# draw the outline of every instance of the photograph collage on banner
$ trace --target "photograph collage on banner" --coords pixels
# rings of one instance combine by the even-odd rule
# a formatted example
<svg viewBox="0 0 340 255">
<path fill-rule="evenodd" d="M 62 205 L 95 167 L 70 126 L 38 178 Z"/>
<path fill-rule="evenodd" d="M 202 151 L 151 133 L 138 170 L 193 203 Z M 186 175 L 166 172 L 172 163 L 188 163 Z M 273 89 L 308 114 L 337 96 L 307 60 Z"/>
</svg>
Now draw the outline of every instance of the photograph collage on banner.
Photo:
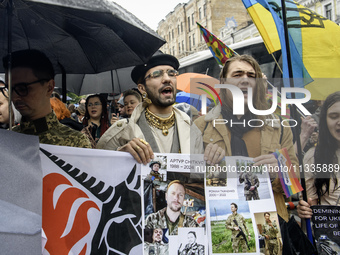
<svg viewBox="0 0 340 255">
<path fill-rule="evenodd" d="M 206 183 L 207 227 L 210 254 L 232 254 L 236 253 L 251 254 L 265 254 L 274 251 L 274 254 L 282 254 L 281 248 L 282 240 L 280 234 L 279 223 L 272 191 L 269 175 L 263 167 L 254 167 L 252 158 L 244 157 L 227 157 L 217 166 L 205 166 L 206 178 Z"/>
<path fill-rule="evenodd" d="M 156 153 L 154 159 L 148 164 L 142 166 L 141 171 L 144 194 L 143 199 L 143 222 L 144 244 L 144 255 L 149 254 L 178 254 L 182 255 L 189 254 L 196 254 L 203 255 L 208 254 L 207 238 L 206 231 L 206 206 L 204 186 L 204 173 L 193 173 L 191 170 L 192 164 L 192 156 L 183 154 L 160 154 Z M 200 154 L 200 160 L 199 161 L 202 166 L 204 163 L 203 156 Z"/>
</svg>

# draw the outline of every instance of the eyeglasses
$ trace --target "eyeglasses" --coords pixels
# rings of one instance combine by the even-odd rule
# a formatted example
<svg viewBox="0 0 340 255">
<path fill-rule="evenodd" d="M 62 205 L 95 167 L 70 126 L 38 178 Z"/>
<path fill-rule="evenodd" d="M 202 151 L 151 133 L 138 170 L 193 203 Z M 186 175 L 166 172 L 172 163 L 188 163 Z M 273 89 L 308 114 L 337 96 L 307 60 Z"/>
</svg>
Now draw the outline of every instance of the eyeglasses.
<svg viewBox="0 0 340 255">
<path fill-rule="evenodd" d="M 103 105 L 99 102 L 94 102 L 96 103 L 89 103 L 88 106 L 89 107 Z"/>
<path fill-rule="evenodd" d="M 168 69 L 170 70 L 157 70 L 151 73 L 144 78 L 144 80 L 148 79 L 149 78 L 156 78 L 163 77 L 164 73 L 166 72 L 169 77 L 172 78 L 178 76 L 178 71 L 173 69 Z"/>
<path fill-rule="evenodd" d="M 41 79 L 28 83 L 19 83 L 14 86 L 13 87 L 13 91 L 17 93 L 16 94 L 23 97 L 28 95 L 28 86 L 31 85 L 38 83 L 45 82 L 49 81 L 49 79 Z"/>
</svg>

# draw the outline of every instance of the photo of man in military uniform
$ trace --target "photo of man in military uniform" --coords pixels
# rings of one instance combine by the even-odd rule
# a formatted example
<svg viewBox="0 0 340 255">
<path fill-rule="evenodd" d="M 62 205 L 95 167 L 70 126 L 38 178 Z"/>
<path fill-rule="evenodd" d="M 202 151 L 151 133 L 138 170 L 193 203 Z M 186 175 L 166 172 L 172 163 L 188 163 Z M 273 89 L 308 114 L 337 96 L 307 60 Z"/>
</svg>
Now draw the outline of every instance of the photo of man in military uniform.
<svg viewBox="0 0 340 255">
<path fill-rule="evenodd" d="M 270 219 L 270 214 L 269 212 L 265 212 L 264 214 L 265 222 L 262 226 L 262 234 L 265 238 L 266 242 L 266 249 L 269 253 L 269 255 L 277 255 L 279 250 L 278 241 L 277 235 L 279 231 L 275 221 L 273 223 Z"/>
<path fill-rule="evenodd" d="M 244 183 L 244 194 L 246 201 L 253 200 L 258 200 L 260 199 L 258 191 L 258 188 L 260 184 L 259 180 L 256 174 L 250 171 L 251 172 L 242 172 L 239 177 L 239 181 L 240 183 Z"/>
<path fill-rule="evenodd" d="M 246 225 L 246 223 L 245 219 L 242 215 L 237 213 L 238 206 L 234 203 L 231 203 L 231 209 L 232 213 L 227 219 L 225 224 L 226 228 L 232 231 L 231 240 L 232 238 L 232 245 L 233 253 L 238 253 L 240 249 L 244 254 L 249 248 L 248 241 L 250 241 L 251 237 L 251 236 Z"/>
<path fill-rule="evenodd" d="M 149 174 L 146 179 L 149 180 L 153 180 L 151 181 L 156 180 L 163 181 L 163 178 L 162 173 L 161 175 L 159 171 L 161 167 L 161 162 L 159 161 L 152 161 L 149 166 L 150 166 L 151 170 Z"/>
</svg>

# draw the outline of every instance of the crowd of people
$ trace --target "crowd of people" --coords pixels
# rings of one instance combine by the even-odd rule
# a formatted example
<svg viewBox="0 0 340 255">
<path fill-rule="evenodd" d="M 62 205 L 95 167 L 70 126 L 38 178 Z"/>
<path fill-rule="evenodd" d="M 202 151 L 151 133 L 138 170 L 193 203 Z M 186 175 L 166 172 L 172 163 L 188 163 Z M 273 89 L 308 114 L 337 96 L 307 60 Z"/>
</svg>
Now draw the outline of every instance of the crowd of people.
<svg viewBox="0 0 340 255">
<path fill-rule="evenodd" d="M 241 115 L 233 114 L 233 100 L 231 92 L 225 88 L 220 90 L 221 103 L 214 107 L 204 116 L 198 117 L 194 122 L 184 109 L 175 107 L 178 69 L 180 64 L 175 57 L 165 54 L 155 54 L 147 63 L 134 67 L 131 76 L 136 85 L 135 89 L 125 91 L 117 103 L 117 111 L 109 116 L 106 98 L 99 94 L 89 95 L 75 110 L 74 106 L 67 108 L 53 92 L 55 84 L 53 67 L 49 59 L 42 53 L 36 50 L 24 50 L 12 53 L 12 105 L 9 105 L 7 85 L 0 81 L 0 122 L 3 128 L 9 128 L 9 107 L 13 116 L 13 131 L 38 136 L 41 143 L 57 145 L 113 150 L 130 153 L 138 163 L 146 164 L 152 161 L 155 153 L 183 153 L 204 154 L 204 159 L 211 165 L 218 163 L 226 156 L 245 156 L 253 158 L 255 166 L 266 165 L 279 166 L 273 153 L 278 149 L 286 148 L 293 165 L 298 166 L 297 151 L 295 137 L 300 136 L 302 147 L 305 151 L 304 164 L 311 165 L 320 164 L 335 168 L 340 163 L 340 91 L 329 95 L 317 112 L 312 117 L 303 117 L 298 131 L 293 128 L 280 125 L 282 117 L 274 113 L 267 116 L 252 114 L 248 106 L 248 87 L 253 88 L 253 107 L 258 110 L 270 109 L 266 99 L 265 78 L 257 61 L 249 55 L 234 56 L 226 61 L 220 75 L 220 82 L 236 86 L 243 92 L 245 113 Z M 309 171 L 306 175 L 308 201 L 299 200 L 298 213 L 301 218 L 310 218 L 313 213 L 309 206 L 316 204 L 337 205 L 340 197 L 339 178 L 333 170 L 314 174 Z M 182 225 L 192 227 L 198 225 L 190 217 L 180 212 L 185 194 L 185 184 L 176 181 L 168 185 L 166 197 L 168 206 L 146 218 L 146 227 L 152 229 L 169 229 L 170 234 L 177 234 L 179 218 Z M 289 218 L 282 187 L 276 172 L 270 173 L 272 188 L 278 214 L 287 222 Z M 236 236 L 244 221 L 237 213 L 237 204 L 232 204 L 233 217 L 239 222 L 240 226 L 235 226 L 232 219 L 228 220 L 226 226 Z M 254 179 L 247 189 L 249 200 L 258 198 L 255 192 L 259 184 Z M 246 123 L 254 119 L 259 122 L 271 120 L 272 125 L 231 125 L 232 121 Z M 223 125 L 215 125 L 215 119 L 233 120 Z M 247 249 L 244 243 L 235 243 L 233 249 L 241 245 L 243 250 Z M 8 69 L 6 56 L 3 60 L 4 68 Z M 244 231 L 248 237 L 248 231 L 245 226 Z"/>
</svg>

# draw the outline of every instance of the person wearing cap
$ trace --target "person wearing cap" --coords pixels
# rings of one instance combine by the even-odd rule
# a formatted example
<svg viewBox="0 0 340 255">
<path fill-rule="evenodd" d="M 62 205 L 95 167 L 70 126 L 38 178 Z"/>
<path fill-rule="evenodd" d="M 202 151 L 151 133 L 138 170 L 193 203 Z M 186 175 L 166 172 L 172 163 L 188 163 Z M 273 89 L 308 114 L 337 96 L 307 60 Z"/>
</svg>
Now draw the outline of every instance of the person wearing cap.
<svg viewBox="0 0 340 255">
<path fill-rule="evenodd" d="M 183 214 L 181 211 L 184 202 L 184 198 L 186 193 L 184 184 L 178 180 L 174 180 L 168 184 L 166 192 L 165 197 L 167 203 L 166 207 L 154 213 L 148 215 L 145 221 L 145 228 L 150 229 L 160 228 L 169 230 L 169 235 L 178 235 L 178 227 L 199 227 L 199 226 L 193 217 Z"/>
<path fill-rule="evenodd" d="M 135 109 L 129 121 L 115 123 L 101 138 L 97 144 L 97 148 L 115 150 L 129 152 L 140 163 L 146 164 L 151 161 L 154 152 L 167 153 L 203 153 L 203 145 L 202 134 L 185 113 L 173 107 L 176 97 L 177 82 L 176 77 L 178 74 L 179 61 L 174 57 L 167 54 L 155 54 L 147 63 L 137 66 L 133 69 L 131 74 L 132 80 L 136 83 L 143 98 L 143 104 L 139 104 Z M 215 147 L 215 151 L 209 153 L 212 161 L 217 162 L 223 158 L 224 154 L 222 149 Z M 220 155 L 214 154 L 218 149 Z"/>
<path fill-rule="evenodd" d="M 22 116 L 20 125 L 13 128 L 13 131 L 21 133 L 39 136 L 40 143 L 66 146 L 91 148 L 91 144 L 85 135 L 64 125 L 59 122 L 57 117 L 51 107 L 50 98 L 55 86 L 54 77 L 54 71 L 53 66 L 49 59 L 41 52 L 37 50 L 20 50 L 12 53 L 12 63 L 11 67 L 12 81 L 12 100 L 16 108 Z M 3 64 L 6 71 L 6 80 L 8 83 L 8 60 L 9 56 L 3 57 Z"/>
<path fill-rule="evenodd" d="M 146 180 L 157 180 L 161 181 L 163 180 L 162 176 L 159 172 L 159 170 L 161 167 L 161 163 L 158 161 L 151 161 L 150 165 L 149 165 L 151 169 L 151 170 L 149 174 L 146 178 Z"/>
</svg>

